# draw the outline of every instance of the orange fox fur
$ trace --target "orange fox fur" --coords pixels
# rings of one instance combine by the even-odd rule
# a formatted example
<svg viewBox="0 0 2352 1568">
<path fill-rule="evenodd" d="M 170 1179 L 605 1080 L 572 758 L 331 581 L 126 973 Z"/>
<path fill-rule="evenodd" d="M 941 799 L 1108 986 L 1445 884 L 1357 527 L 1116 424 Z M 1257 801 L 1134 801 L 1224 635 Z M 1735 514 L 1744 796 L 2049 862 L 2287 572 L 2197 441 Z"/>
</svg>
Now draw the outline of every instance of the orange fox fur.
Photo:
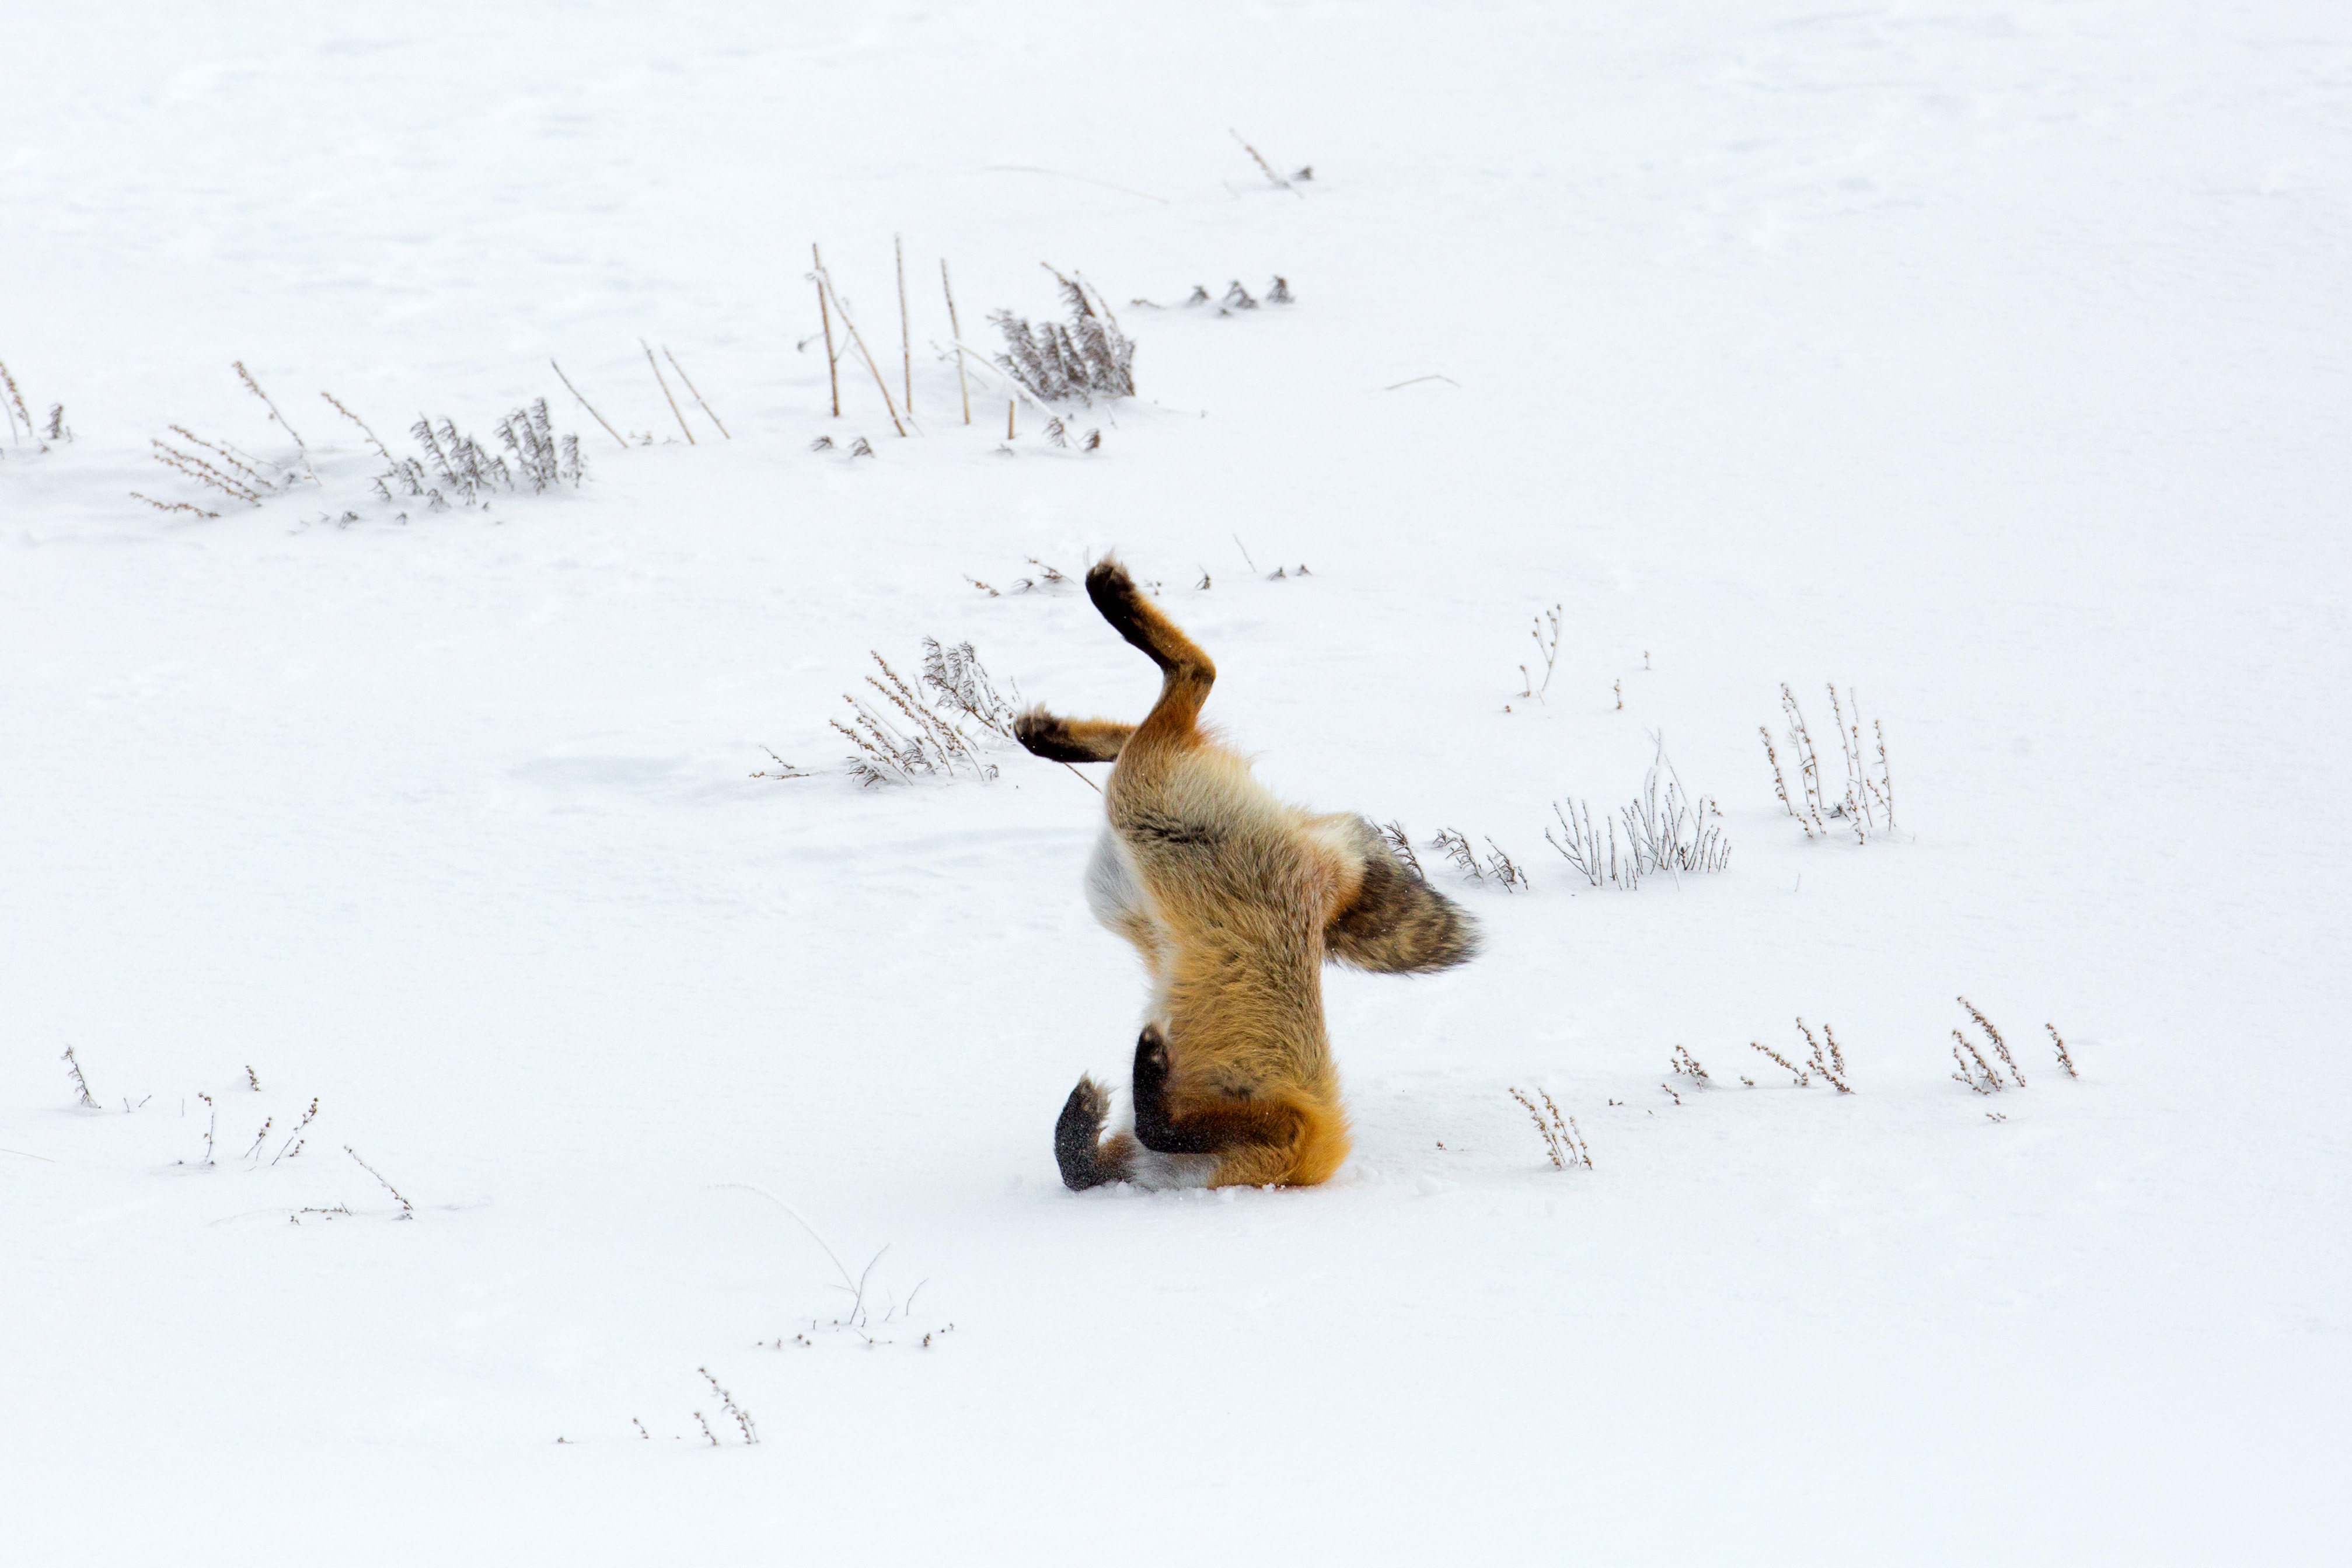
<svg viewBox="0 0 2352 1568">
<path fill-rule="evenodd" d="M 1344 1162 L 1350 1142 L 1323 1017 L 1319 969 L 1328 959 L 1383 972 L 1425 972 L 1465 961 L 1475 951 L 1476 931 L 1465 914 L 1400 864 L 1368 821 L 1350 815 L 1313 815 L 1283 804 L 1253 779 L 1248 763 L 1202 731 L 1198 718 L 1216 674 L 1211 659 L 1137 589 L 1124 569 L 1108 557 L 1087 573 L 1088 596 L 1108 622 L 1162 669 L 1162 693 L 1141 725 L 1061 718 L 1036 708 L 1019 716 L 1015 732 L 1032 753 L 1060 761 L 1114 761 L 1105 791 L 1108 825 L 1087 873 L 1088 895 L 1098 918 L 1139 949 L 1154 988 L 1134 1061 L 1135 1127 L 1104 1135 L 1109 1097 L 1091 1078 L 1081 1078 L 1063 1109 L 1055 1141 L 1064 1180 L 1075 1189 L 1126 1179 L 1150 1186 L 1318 1185 Z"/>
</svg>

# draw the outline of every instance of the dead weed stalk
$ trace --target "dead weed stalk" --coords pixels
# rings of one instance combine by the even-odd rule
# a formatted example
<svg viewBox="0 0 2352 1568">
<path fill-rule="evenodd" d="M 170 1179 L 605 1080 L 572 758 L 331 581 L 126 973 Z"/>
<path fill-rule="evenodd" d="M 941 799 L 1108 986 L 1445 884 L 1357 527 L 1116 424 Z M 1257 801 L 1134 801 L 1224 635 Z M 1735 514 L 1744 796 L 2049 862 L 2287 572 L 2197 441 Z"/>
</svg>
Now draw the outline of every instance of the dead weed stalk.
<svg viewBox="0 0 2352 1568">
<path fill-rule="evenodd" d="M 1527 1111 L 1544 1141 L 1551 1162 L 1556 1168 L 1593 1168 L 1593 1162 L 1573 1118 L 1564 1118 L 1548 1091 L 1538 1090 L 1545 1109 L 1538 1111 L 1533 1100 L 1516 1086 L 1507 1091 Z"/>
<path fill-rule="evenodd" d="M 1842 699 L 1834 684 L 1828 685 L 1844 779 L 1842 794 L 1832 799 L 1810 731 L 1791 687 L 1781 685 L 1783 716 L 1798 779 L 1796 794 L 1791 794 L 1768 726 L 1759 729 L 1772 770 L 1779 798 L 1810 839 L 1830 836 L 1832 821 L 1854 833 L 1857 843 L 1866 842 L 1871 833 L 1896 831 L 1889 761 L 1882 722 L 1873 720 L 1877 778 L 1869 776 L 1859 706 L 1849 687 Z"/>
</svg>

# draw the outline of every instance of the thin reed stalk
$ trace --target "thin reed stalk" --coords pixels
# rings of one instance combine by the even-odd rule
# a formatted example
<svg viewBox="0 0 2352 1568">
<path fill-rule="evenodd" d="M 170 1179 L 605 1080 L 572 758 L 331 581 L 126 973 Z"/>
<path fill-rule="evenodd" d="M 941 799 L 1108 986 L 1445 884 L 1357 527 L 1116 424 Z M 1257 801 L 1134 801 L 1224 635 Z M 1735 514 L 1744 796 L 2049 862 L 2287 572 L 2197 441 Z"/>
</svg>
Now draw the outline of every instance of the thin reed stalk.
<svg viewBox="0 0 2352 1568">
<path fill-rule="evenodd" d="M 305 471 L 317 483 L 317 476 L 309 458 L 307 444 L 299 434 L 283 417 L 275 404 L 240 360 L 233 362 L 233 368 L 247 386 L 268 408 L 271 417 L 282 427 L 296 443 L 300 453 Z"/>
<path fill-rule="evenodd" d="M 666 399 L 690 444 L 698 444 L 668 388 L 649 345 L 641 338 L 641 345 Z"/>
<path fill-rule="evenodd" d="M 869 370 L 882 396 L 897 434 L 904 439 L 908 433 L 878 368 L 836 287 L 833 284 L 828 272 L 820 266 L 816 274 L 835 309 L 840 313 L 852 343 Z"/>
<path fill-rule="evenodd" d="M 814 269 L 813 279 L 816 284 L 826 346 L 833 418 L 841 417 L 841 408 L 837 372 L 837 361 L 831 324 L 831 315 L 824 278 L 824 269 L 818 246 L 813 243 L 812 251 Z"/>
<path fill-rule="evenodd" d="M 714 411 L 694 385 L 679 362 L 665 344 L 662 353 L 678 372 L 682 382 L 688 386 L 690 394 L 719 430 L 725 439 L 731 441 L 731 436 Z"/>
<path fill-rule="evenodd" d="M 957 359 L 960 390 L 962 404 L 963 423 L 969 426 L 971 423 L 968 380 L 960 341 L 961 336 L 960 323 L 952 293 L 947 263 L 941 258 L 940 265 L 943 289 L 950 319 L 951 338 L 958 343 L 960 350 Z"/>
<path fill-rule="evenodd" d="M 608 422 L 593 407 L 562 371 L 559 364 L 551 358 L 551 365 L 567 388 L 597 422 L 625 450 L 628 444 Z"/>
<path fill-rule="evenodd" d="M 910 322 L 905 280 L 903 241 L 901 236 L 894 235 L 894 246 L 898 298 L 901 309 L 902 340 L 902 368 L 904 404 L 909 418 L 913 413 L 911 382 L 911 343 Z"/>
</svg>

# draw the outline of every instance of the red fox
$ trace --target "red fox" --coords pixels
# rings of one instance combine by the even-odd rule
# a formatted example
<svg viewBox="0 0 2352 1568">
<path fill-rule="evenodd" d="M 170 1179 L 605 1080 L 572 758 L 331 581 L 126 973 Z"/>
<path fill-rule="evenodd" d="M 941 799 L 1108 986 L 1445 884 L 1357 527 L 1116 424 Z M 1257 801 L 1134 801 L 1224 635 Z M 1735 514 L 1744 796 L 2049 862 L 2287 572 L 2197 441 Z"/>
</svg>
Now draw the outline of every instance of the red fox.
<svg viewBox="0 0 2352 1568">
<path fill-rule="evenodd" d="M 1320 967 L 1328 959 L 1382 973 L 1428 972 L 1463 963 L 1475 953 L 1477 931 L 1467 915 L 1401 863 L 1368 821 L 1352 815 L 1312 815 L 1283 804 L 1253 779 L 1247 760 L 1213 741 L 1197 722 L 1216 674 L 1212 660 L 1138 590 L 1124 567 L 1107 557 L 1087 573 L 1087 594 L 1107 622 L 1162 670 L 1162 692 L 1141 725 L 1061 718 L 1035 707 L 1019 716 L 1014 731 L 1030 752 L 1055 761 L 1116 763 L 1105 789 L 1108 821 L 1086 877 L 1095 915 L 1137 947 L 1152 979 L 1152 996 L 1132 1062 L 1133 1129 L 1103 1136 L 1109 1096 L 1091 1077 L 1082 1077 L 1060 1113 L 1054 1141 L 1061 1176 L 1073 1190 L 1124 1180 L 1150 1186 L 1311 1186 L 1328 1179 L 1350 1145 L 1321 1006 Z"/>
</svg>

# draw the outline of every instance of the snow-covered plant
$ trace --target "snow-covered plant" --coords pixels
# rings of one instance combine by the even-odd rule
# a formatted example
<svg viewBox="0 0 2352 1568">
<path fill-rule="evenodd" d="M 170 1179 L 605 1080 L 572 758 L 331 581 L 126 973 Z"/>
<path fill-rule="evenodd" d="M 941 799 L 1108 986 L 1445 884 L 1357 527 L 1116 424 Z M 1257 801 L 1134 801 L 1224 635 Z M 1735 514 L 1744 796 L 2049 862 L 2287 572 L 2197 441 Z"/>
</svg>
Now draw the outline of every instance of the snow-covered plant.
<svg viewBox="0 0 2352 1568">
<path fill-rule="evenodd" d="M 1134 396 L 1132 364 L 1135 348 L 1099 294 L 1082 281 L 1055 272 L 1070 317 L 1068 324 L 1050 321 L 1036 325 L 1004 309 L 989 317 L 1005 339 L 1006 350 L 995 361 L 1028 392 L 1044 402 Z"/>
<path fill-rule="evenodd" d="M 1660 740 L 1641 794 L 1612 818 L 1603 817 L 1597 827 L 1588 802 L 1572 799 L 1554 804 L 1559 832 L 1546 829 L 1546 839 L 1590 885 L 1637 889 L 1644 877 L 1658 873 L 1720 872 L 1727 863 L 1729 846 L 1717 820 L 1721 814 L 1709 796 L 1688 797 Z M 1616 831 L 1622 821 L 1626 839 L 1621 852 Z"/>
<path fill-rule="evenodd" d="M 1006 739 L 1014 738 L 1013 721 L 1019 705 L 998 693 L 969 641 L 949 647 L 927 636 L 923 640 L 922 682 L 934 695 L 934 703 L 949 706 Z"/>
<path fill-rule="evenodd" d="M 453 504 L 474 507 L 497 493 L 512 493 L 526 486 L 535 494 L 566 484 L 577 487 L 586 472 L 576 434 L 553 434 L 544 398 L 514 411 L 499 423 L 499 436 L 516 459 L 513 465 L 444 418 L 438 426 L 424 417 L 409 429 L 426 457 L 390 457 L 390 467 L 375 480 L 375 488 L 389 501 L 398 495 L 424 499 L 433 510 L 446 509 Z"/>
<path fill-rule="evenodd" d="M 1263 298 L 1254 298 L 1238 279 L 1232 281 L 1222 298 L 1212 296 L 1204 286 L 1196 285 L 1191 294 L 1174 308 L 1191 309 L 1209 306 L 1218 317 L 1230 317 L 1238 312 L 1257 309 L 1262 305 L 1290 305 L 1296 298 L 1286 277 L 1276 275 L 1271 278 Z M 1138 298 L 1130 301 L 1133 305 L 1156 309 L 1170 308 L 1151 299 Z"/>
<path fill-rule="evenodd" d="M 876 652 L 871 654 L 883 677 L 865 676 L 866 685 L 881 699 L 882 707 L 868 698 L 851 694 L 843 695 L 853 713 L 852 722 L 828 721 L 858 749 L 848 760 L 851 771 L 864 784 L 912 783 L 924 777 L 950 779 L 966 775 L 983 781 L 995 779 L 998 769 L 979 757 L 975 741 L 952 716 L 937 711 Z"/>
<path fill-rule="evenodd" d="M 585 474 L 577 435 L 568 433 L 558 438 L 551 431 L 546 401 L 542 397 L 526 408 L 517 409 L 499 423 L 499 433 L 503 443 L 515 456 L 517 473 L 530 485 L 534 493 L 542 493 L 565 482 L 576 487 Z"/>
<path fill-rule="evenodd" d="M 1792 796 L 1768 727 L 1759 728 L 1773 772 L 1779 798 L 1810 839 L 1829 836 L 1832 821 L 1853 833 L 1858 843 L 1866 842 L 1872 832 L 1895 831 L 1890 768 L 1882 721 L 1872 722 L 1878 777 L 1872 778 L 1867 769 L 1859 705 L 1849 687 L 1842 699 L 1833 682 L 1827 686 L 1836 720 L 1836 737 L 1845 777 L 1842 793 L 1832 799 L 1811 736 L 1792 689 L 1784 682 L 1782 709 L 1799 786 Z"/>
<path fill-rule="evenodd" d="M 1452 828 L 1442 828 L 1425 846 L 1444 854 L 1473 881 L 1499 883 L 1507 892 L 1518 893 L 1531 890 L 1531 882 L 1523 869 L 1488 836 L 1485 840 L 1489 852 L 1482 858 L 1474 849 L 1464 833 Z"/>
</svg>

